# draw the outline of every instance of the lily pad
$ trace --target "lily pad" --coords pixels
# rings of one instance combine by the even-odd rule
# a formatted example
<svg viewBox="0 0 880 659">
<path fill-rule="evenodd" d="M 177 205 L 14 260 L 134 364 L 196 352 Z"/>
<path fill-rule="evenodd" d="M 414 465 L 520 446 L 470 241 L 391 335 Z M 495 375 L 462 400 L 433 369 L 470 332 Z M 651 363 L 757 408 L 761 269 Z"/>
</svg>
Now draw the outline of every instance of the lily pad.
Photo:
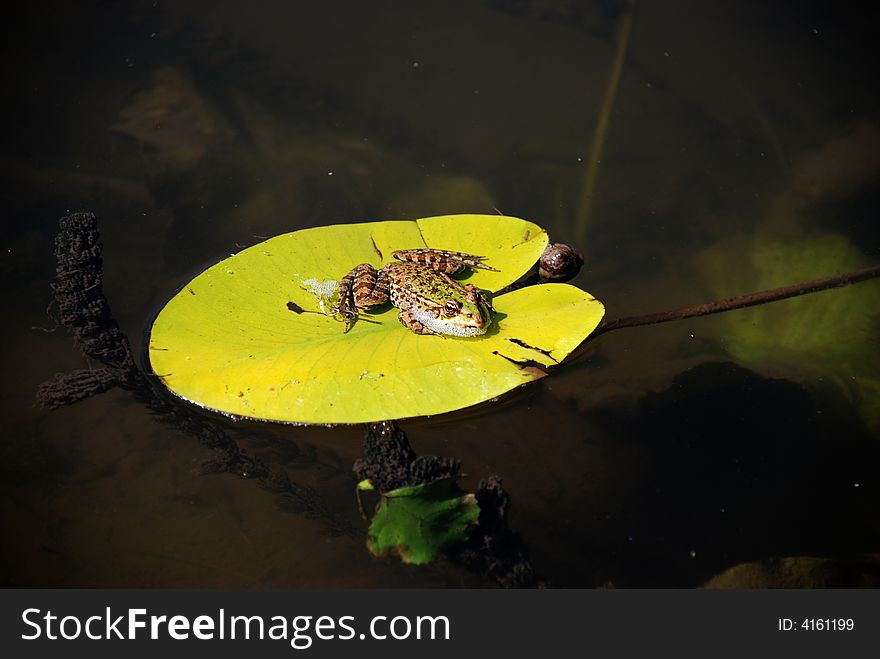
<svg viewBox="0 0 880 659">
<path fill-rule="evenodd" d="M 453 477 L 415 486 L 396 489 L 384 494 L 378 510 L 369 527 L 367 544 L 370 552 L 377 556 L 396 554 L 406 563 L 421 564 L 433 561 L 443 549 L 465 541 L 472 525 L 476 524 L 479 517 L 479 507 L 473 494 L 464 494 Z"/>
<path fill-rule="evenodd" d="M 205 270 L 177 293 L 159 313 L 150 332 L 149 357 L 153 370 L 172 393 L 198 405 L 233 416 L 292 423 L 330 424 L 367 422 L 443 413 L 483 402 L 544 375 L 587 337 L 603 317 L 604 307 L 588 293 L 567 284 L 549 284 L 522 288 L 492 299 L 496 312 L 488 334 L 470 338 L 417 335 L 399 323 L 396 309 L 388 305 L 376 313 L 363 313 L 347 334 L 340 321 L 326 314 L 333 306 L 337 280 L 356 264 L 367 262 L 378 268 L 390 261 L 393 250 L 428 247 L 480 254 L 498 271 L 480 270 L 465 279 L 480 288 L 495 292 L 516 280 L 536 262 L 547 243 L 546 233 L 535 224 L 509 216 L 459 215 L 421 219 L 319 227 L 281 235 L 250 247 Z"/>
</svg>

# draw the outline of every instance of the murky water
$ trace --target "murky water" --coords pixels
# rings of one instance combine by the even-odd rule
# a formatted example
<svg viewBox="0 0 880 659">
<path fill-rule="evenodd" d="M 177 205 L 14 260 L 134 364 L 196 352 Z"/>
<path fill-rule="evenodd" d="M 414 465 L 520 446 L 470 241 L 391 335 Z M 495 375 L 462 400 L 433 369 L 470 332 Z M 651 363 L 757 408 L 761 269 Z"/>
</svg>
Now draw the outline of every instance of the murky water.
<svg viewBox="0 0 880 659">
<path fill-rule="evenodd" d="M 50 4 L 18 10 L 5 41 L 2 169 L 5 370 L 2 385 L 2 584 L 22 586 L 494 586 L 492 581 L 445 562 L 422 569 L 368 556 L 350 466 L 362 451 L 362 428 L 295 428 L 221 422 L 243 448 L 286 470 L 347 532 L 246 479 L 201 473 L 208 452 L 191 436 L 151 415 L 126 392 L 113 391 L 51 413 L 33 404 L 36 387 L 55 373 L 87 366 L 68 336 L 46 319 L 57 217 L 82 208 L 99 214 L 105 248 L 105 290 L 115 316 L 139 352 L 148 320 L 181 284 L 217 258 L 280 232 L 333 223 L 499 210 L 545 225 L 554 240 L 578 242 L 588 264 L 574 283 L 603 299 L 612 317 L 675 307 L 851 270 L 879 261 L 880 101 L 872 42 L 877 16 L 840 3 L 675 1 L 638 4 L 585 230 L 575 228 L 592 142 L 626 9 L 614 1 L 486 0 L 481 2 L 115 3 Z M 746 311 L 606 334 L 553 374 L 493 407 L 403 425 L 416 451 L 460 458 L 470 487 L 491 473 L 501 477 L 513 500 L 509 523 L 526 543 L 536 570 L 554 586 L 878 585 L 880 540 L 880 357 L 877 348 L 880 283 L 873 282 Z"/>
</svg>

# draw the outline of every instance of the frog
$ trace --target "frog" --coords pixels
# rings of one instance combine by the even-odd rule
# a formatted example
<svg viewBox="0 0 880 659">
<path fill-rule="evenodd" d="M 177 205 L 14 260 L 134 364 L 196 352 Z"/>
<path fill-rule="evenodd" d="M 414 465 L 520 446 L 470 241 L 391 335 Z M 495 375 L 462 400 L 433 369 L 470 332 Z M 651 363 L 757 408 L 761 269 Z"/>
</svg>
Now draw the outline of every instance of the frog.
<svg viewBox="0 0 880 659">
<path fill-rule="evenodd" d="M 469 283 L 463 285 L 451 277 L 461 273 L 478 269 L 499 270 L 484 263 L 485 257 L 456 251 L 428 248 L 396 250 L 390 255 L 395 259 L 378 270 L 369 263 L 361 263 L 349 271 L 339 282 L 339 303 L 331 310 L 332 316 L 342 316 L 343 332 L 347 334 L 358 317 L 358 309 L 371 309 L 389 302 L 399 310 L 398 318 L 403 325 L 417 334 L 465 337 L 475 337 L 486 333 L 491 323 L 493 309 L 487 292 Z"/>
</svg>

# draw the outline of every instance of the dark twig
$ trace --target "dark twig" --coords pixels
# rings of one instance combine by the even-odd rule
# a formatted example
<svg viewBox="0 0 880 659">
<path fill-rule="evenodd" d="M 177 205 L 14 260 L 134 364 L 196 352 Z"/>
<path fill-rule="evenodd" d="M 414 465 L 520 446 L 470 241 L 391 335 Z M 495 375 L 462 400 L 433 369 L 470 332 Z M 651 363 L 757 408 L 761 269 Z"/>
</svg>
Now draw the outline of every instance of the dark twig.
<svg viewBox="0 0 880 659">
<path fill-rule="evenodd" d="M 37 401 L 46 408 L 55 409 L 78 402 L 118 387 L 127 390 L 158 419 L 194 437 L 211 451 L 211 458 L 204 463 L 204 471 L 211 473 L 232 473 L 257 480 L 262 486 L 281 495 L 283 509 L 323 523 L 324 531 L 330 535 L 355 535 L 354 528 L 348 520 L 336 514 L 314 488 L 291 481 L 284 469 L 271 467 L 258 457 L 249 455 L 218 425 L 177 405 L 173 405 L 155 391 L 150 380 L 137 365 L 127 337 L 120 328 L 103 293 L 102 245 L 96 216 L 91 213 L 76 213 L 60 219 L 60 229 L 55 239 L 56 279 L 51 286 L 58 309 L 58 321 L 72 331 L 75 342 L 85 356 L 98 362 L 101 366 L 60 374 L 38 386 Z"/>
<path fill-rule="evenodd" d="M 880 265 L 866 268 L 831 277 L 738 296 L 718 301 L 679 308 L 661 312 L 627 317 L 603 321 L 592 334 L 591 338 L 610 331 L 624 328 L 655 324 L 725 312 L 736 309 L 754 306 L 860 282 L 880 277 Z"/>
</svg>

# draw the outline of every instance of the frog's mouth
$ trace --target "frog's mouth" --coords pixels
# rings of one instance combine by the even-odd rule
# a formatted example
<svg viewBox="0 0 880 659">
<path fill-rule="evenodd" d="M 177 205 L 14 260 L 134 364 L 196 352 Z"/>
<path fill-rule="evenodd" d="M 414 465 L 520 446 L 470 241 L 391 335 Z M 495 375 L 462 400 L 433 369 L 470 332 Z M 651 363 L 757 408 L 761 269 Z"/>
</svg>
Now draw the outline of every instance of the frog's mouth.
<svg viewBox="0 0 880 659">
<path fill-rule="evenodd" d="M 447 334 L 458 336 L 463 336 L 467 337 L 485 334 L 488 328 L 488 324 L 483 324 L 478 326 L 474 325 L 463 325 L 451 324 L 453 325 L 448 325 L 443 329 L 435 330 Z"/>
</svg>

